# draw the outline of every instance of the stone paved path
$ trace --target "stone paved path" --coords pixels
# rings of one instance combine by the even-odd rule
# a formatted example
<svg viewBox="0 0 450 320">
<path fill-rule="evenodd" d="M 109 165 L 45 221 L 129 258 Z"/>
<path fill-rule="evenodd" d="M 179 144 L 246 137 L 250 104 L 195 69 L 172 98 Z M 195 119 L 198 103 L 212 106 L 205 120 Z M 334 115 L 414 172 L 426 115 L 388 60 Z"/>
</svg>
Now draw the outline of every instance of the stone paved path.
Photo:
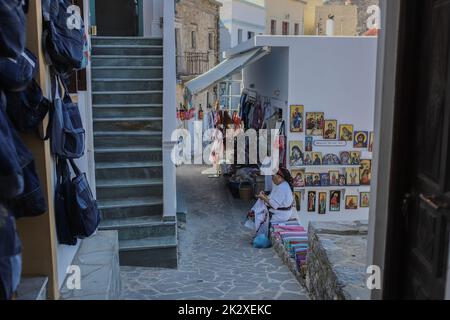
<svg viewBox="0 0 450 320">
<path fill-rule="evenodd" d="M 268 300 L 272 299 L 289 300 L 307 300 L 307 294 L 288 269 L 272 249 L 257 250 L 251 247 L 251 233 L 242 224 L 245 213 L 252 204 L 234 199 L 226 188 L 224 178 L 212 179 L 200 173 L 206 167 L 186 166 L 178 169 L 178 192 L 184 192 L 188 211 L 187 225 L 179 230 L 179 270 L 144 268 L 122 267 L 122 299 L 199 300 L 217 300 L 221 299 L 244 300 Z"/>
</svg>

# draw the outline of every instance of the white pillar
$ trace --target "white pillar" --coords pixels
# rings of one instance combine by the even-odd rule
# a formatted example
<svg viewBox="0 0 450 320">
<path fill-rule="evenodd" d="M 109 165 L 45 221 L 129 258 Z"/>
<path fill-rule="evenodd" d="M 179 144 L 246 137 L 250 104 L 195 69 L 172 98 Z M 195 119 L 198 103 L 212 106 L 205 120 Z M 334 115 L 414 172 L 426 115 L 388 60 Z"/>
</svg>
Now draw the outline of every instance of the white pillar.
<svg viewBox="0 0 450 320">
<path fill-rule="evenodd" d="M 171 160 L 171 152 L 175 143 L 171 141 L 172 132 L 176 129 L 176 65 L 175 56 L 176 52 L 175 45 L 175 9 L 173 0 L 166 0 L 163 7 L 164 11 L 164 20 L 163 35 L 164 43 L 163 55 L 164 59 L 163 66 L 164 70 L 163 93 L 163 181 L 164 207 L 163 218 L 167 220 L 175 219 L 177 207 L 176 188 L 176 171 L 175 166 Z"/>
</svg>

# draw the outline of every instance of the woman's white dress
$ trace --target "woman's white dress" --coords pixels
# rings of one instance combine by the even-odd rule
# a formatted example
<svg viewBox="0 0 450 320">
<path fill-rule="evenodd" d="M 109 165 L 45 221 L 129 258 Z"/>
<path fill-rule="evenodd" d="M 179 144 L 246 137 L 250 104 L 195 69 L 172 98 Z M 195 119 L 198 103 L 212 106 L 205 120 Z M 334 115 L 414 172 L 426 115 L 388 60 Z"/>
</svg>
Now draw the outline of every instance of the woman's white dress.
<svg viewBox="0 0 450 320">
<path fill-rule="evenodd" d="M 269 221 L 268 219 L 269 215 L 269 211 L 272 213 L 272 218 L 270 221 L 273 223 L 285 222 L 289 220 L 295 212 L 292 206 L 294 201 L 292 190 L 287 182 L 284 182 L 279 185 L 273 184 L 272 191 L 269 197 L 269 203 L 272 209 L 268 209 L 264 201 L 260 200 L 257 201 L 251 210 L 255 213 L 255 220 L 254 229 L 258 234 L 265 233 L 268 227 Z M 288 208 L 291 207 L 291 210 L 276 210 L 279 208 Z"/>
</svg>

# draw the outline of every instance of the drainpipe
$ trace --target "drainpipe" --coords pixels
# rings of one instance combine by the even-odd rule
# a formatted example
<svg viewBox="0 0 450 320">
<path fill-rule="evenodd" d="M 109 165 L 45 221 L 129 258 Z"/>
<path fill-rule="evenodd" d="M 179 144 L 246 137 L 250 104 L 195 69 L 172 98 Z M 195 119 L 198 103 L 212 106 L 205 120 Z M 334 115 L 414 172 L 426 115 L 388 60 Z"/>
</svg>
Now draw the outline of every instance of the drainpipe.
<svg viewBox="0 0 450 320">
<path fill-rule="evenodd" d="M 176 172 L 175 165 L 171 159 L 171 155 L 175 142 L 171 141 L 172 132 L 176 129 L 176 57 L 175 34 L 175 5 L 173 0 L 169 1 L 165 0 L 163 6 L 163 91 L 163 199 L 164 203 L 163 216 L 163 221 L 171 221 L 176 220 L 177 203 L 176 192 Z"/>
</svg>

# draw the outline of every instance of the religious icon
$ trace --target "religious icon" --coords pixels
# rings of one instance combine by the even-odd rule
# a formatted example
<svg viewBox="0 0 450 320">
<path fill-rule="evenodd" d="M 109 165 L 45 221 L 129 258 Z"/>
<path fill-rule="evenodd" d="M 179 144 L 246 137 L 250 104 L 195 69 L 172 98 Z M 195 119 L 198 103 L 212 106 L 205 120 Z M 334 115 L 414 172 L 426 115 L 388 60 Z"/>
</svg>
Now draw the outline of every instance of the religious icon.
<svg viewBox="0 0 450 320">
<path fill-rule="evenodd" d="M 357 151 L 351 151 L 350 154 L 350 164 L 353 165 L 359 165 L 361 161 L 361 152 Z"/>
<path fill-rule="evenodd" d="M 312 152 L 313 150 L 313 137 L 307 137 L 309 136 L 305 137 L 305 152 Z"/>
<path fill-rule="evenodd" d="M 291 132 L 299 133 L 303 133 L 304 131 L 304 127 L 303 123 L 304 123 L 303 119 L 304 111 L 304 106 L 302 105 L 293 105 L 290 107 L 291 115 Z"/>
<path fill-rule="evenodd" d="M 300 188 L 305 187 L 305 170 L 292 170 L 291 174 L 293 178 L 293 184 L 294 188 Z"/>
<path fill-rule="evenodd" d="M 315 212 L 316 210 L 316 192 L 314 191 L 309 191 L 308 194 L 308 212 Z"/>
<path fill-rule="evenodd" d="M 299 141 L 291 141 L 290 144 L 290 164 L 292 167 L 305 165 L 304 164 L 304 163 L 303 142 Z"/>
<path fill-rule="evenodd" d="M 346 182 L 348 186 L 356 186 L 360 185 L 360 177 L 359 175 L 360 173 L 358 168 L 347 168 L 346 171 Z"/>
<path fill-rule="evenodd" d="M 330 191 L 330 211 L 335 212 L 340 211 L 341 195 L 340 191 Z"/>
<path fill-rule="evenodd" d="M 346 210 L 354 210 L 358 209 L 358 196 L 346 196 L 345 206 Z"/>
<path fill-rule="evenodd" d="M 326 140 L 333 140 L 337 139 L 337 121 L 335 120 L 326 120 L 324 126 L 324 133 L 323 138 Z"/>
<path fill-rule="evenodd" d="M 304 165 L 312 165 L 313 163 L 313 156 L 312 152 L 306 152 L 305 154 L 304 161 Z"/>
<path fill-rule="evenodd" d="M 363 208 L 368 208 L 370 205 L 370 193 L 368 192 L 361 192 L 360 195 L 360 207 Z"/>
<path fill-rule="evenodd" d="M 318 187 L 322 186 L 321 185 L 321 178 L 320 174 L 316 173 L 314 174 L 313 175 L 313 186 Z"/>
<path fill-rule="evenodd" d="M 322 214 L 326 214 L 327 200 L 327 193 L 319 193 L 319 200 L 318 209 L 318 213 L 324 215 Z"/>
<path fill-rule="evenodd" d="M 350 165 L 351 163 L 351 156 L 349 152 L 345 151 L 340 153 L 340 161 L 342 165 Z"/>
<path fill-rule="evenodd" d="M 339 175 L 339 186 L 346 186 L 346 175 Z"/>
<path fill-rule="evenodd" d="M 330 186 L 338 186 L 339 184 L 339 171 L 331 171 L 330 170 L 329 175 Z"/>
<path fill-rule="evenodd" d="M 323 157 L 322 161 L 322 165 L 340 165 L 341 163 L 341 162 L 338 156 L 334 154 L 327 154 Z"/>
<path fill-rule="evenodd" d="M 317 166 L 322 165 L 322 153 L 318 152 L 313 152 L 312 155 L 312 161 L 314 166 Z"/>
<path fill-rule="evenodd" d="M 374 135 L 374 134 L 373 130 L 371 133 L 370 131 L 369 143 L 368 148 L 368 152 L 373 152 Z"/>
<path fill-rule="evenodd" d="M 355 131 L 354 136 L 354 148 L 367 148 L 368 146 L 368 139 L 369 141 L 368 134 L 369 136 L 368 132 L 364 131 Z"/>
<path fill-rule="evenodd" d="M 353 125 L 340 125 L 339 127 L 340 137 L 340 141 L 345 141 L 349 142 L 353 141 Z"/>
<path fill-rule="evenodd" d="M 361 185 L 370 185 L 371 183 L 371 179 L 372 161 L 370 160 L 361 160 L 360 163 L 361 164 L 360 171 L 360 181 Z"/>
<path fill-rule="evenodd" d="M 315 112 L 313 113 L 306 113 L 306 135 L 311 136 L 323 136 L 324 128 L 325 125 L 324 114 L 323 112 Z"/>
<path fill-rule="evenodd" d="M 322 173 L 320 174 L 321 186 L 323 187 L 330 186 L 330 177 L 329 173 Z"/>
<path fill-rule="evenodd" d="M 314 184 L 314 177 L 312 173 L 306 173 L 305 176 L 305 186 L 310 187 L 312 187 Z"/>
<path fill-rule="evenodd" d="M 295 198 L 296 208 L 297 211 L 301 211 L 301 200 L 302 196 L 301 192 L 295 192 L 294 194 Z"/>
</svg>

